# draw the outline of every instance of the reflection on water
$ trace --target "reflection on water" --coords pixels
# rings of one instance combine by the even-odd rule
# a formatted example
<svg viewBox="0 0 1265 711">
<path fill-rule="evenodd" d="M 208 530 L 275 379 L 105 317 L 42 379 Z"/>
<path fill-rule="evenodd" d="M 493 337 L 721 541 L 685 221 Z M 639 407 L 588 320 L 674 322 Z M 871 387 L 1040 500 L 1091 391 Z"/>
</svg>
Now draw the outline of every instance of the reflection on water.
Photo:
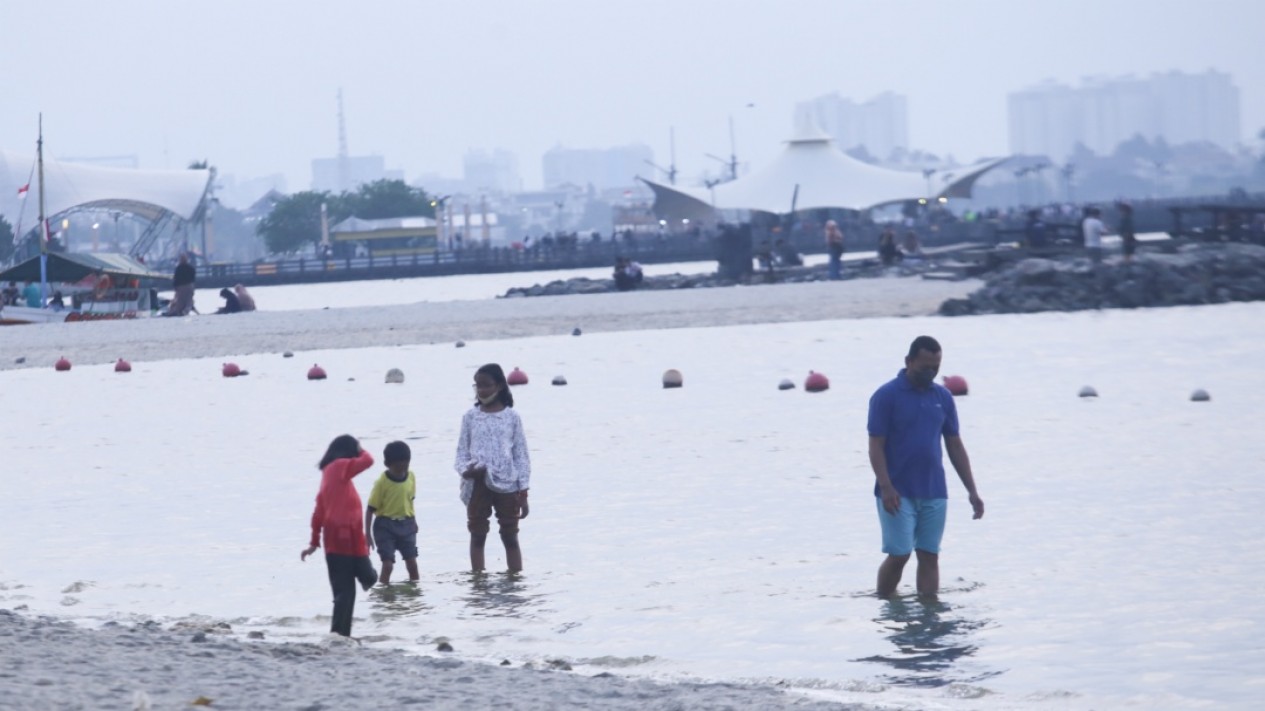
<svg viewBox="0 0 1265 711">
<path fill-rule="evenodd" d="M 543 596 L 534 591 L 535 586 L 528 583 L 521 573 L 502 573 L 471 572 L 462 574 L 469 586 L 469 594 L 459 597 L 471 615 L 478 617 L 497 617 L 527 619 L 533 617 L 543 600 Z"/>
<path fill-rule="evenodd" d="M 963 617 L 947 604 L 938 600 L 913 596 L 885 600 L 879 617 L 875 619 L 897 650 L 891 654 L 866 657 L 855 661 L 882 663 L 893 668 L 895 672 L 882 675 L 884 681 L 892 685 L 938 687 L 954 683 L 975 682 L 995 676 L 1001 672 L 963 669 L 962 661 L 974 655 L 977 649 L 970 639 L 973 632 L 989 624 L 988 620 L 974 620 Z"/>
<path fill-rule="evenodd" d="M 372 610 L 370 617 L 373 621 L 378 622 L 415 617 L 432 610 L 431 606 L 426 602 L 422 588 L 418 583 L 406 582 L 382 586 L 376 586 L 369 591 L 369 597 L 372 602 Z"/>
</svg>

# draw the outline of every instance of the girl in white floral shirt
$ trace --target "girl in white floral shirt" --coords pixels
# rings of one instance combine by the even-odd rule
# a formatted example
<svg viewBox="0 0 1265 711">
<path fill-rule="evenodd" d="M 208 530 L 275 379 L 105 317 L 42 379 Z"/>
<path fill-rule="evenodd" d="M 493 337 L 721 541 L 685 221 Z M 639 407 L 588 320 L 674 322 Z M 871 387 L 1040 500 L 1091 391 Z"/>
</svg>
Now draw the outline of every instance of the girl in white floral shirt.
<svg viewBox="0 0 1265 711">
<path fill-rule="evenodd" d="M 528 493 L 530 481 L 530 461 L 523 427 L 517 412 L 513 410 L 513 398 L 501 366 L 494 363 L 481 366 L 474 374 L 475 406 L 464 414 L 454 467 L 461 478 L 461 498 L 467 507 L 468 529 L 471 535 L 470 554 L 472 570 L 478 572 L 485 569 L 484 547 L 490 527 L 490 517 L 495 511 L 510 573 L 522 571 L 522 554 L 518 539 L 518 521 L 529 514 Z"/>
</svg>

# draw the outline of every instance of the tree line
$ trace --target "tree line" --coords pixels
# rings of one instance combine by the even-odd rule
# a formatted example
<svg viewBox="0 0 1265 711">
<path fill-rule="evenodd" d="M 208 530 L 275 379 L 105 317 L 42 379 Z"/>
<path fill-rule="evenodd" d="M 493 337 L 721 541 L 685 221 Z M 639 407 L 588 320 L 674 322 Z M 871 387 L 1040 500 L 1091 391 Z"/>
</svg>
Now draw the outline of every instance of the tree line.
<svg viewBox="0 0 1265 711">
<path fill-rule="evenodd" d="M 404 181 L 383 179 L 359 186 L 355 191 L 333 194 L 327 191 L 302 191 L 286 197 L 276 203 L 272 211 L 257 224 L 256 231 L 272 254 L 292 254 L 321 240 L 321 204 L 326 205 L 328 224 L 332 226 L 350 217 L 369 220 L 421 216 L 434 218 L 435 210 L 431 197 L 422 189 L 409 186 Z"/>
</svg>

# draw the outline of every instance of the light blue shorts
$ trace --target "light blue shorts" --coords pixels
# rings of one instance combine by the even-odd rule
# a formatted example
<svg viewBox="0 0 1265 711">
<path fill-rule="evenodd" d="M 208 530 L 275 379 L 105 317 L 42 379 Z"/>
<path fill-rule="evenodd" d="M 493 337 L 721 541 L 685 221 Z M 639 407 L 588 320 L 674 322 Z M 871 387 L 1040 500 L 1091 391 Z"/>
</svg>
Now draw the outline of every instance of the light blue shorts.
<svg viewBox="0 0 1265 711">
<path fill-rule="evenodd" d="M 938 555 L 946 521 L 947 499 L 901 497 L 900 506 L 896 514 L 890 514 L 884 509 L 881 497 L 875 497 L 882 531 L 882 551 L 888 555 L 899 556 L 909 555 L 915 549 Z"/>
</svg>

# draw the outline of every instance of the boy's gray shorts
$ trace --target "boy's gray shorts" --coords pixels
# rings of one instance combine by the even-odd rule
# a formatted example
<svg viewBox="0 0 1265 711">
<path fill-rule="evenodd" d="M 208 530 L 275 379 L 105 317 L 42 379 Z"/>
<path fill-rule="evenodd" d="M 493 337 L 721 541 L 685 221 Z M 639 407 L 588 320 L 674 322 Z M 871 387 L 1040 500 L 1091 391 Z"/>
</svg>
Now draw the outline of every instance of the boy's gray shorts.
<svg viewBox="0 0 1265 711">
<path fill-rule="evenodd" d="M 416 558 L 418 554 L 416 540 L 418 529 L 417 523 L 414 518 L 396 519 L 377 517 L 373 523 L 372 531 L 376 547 L 381 560 L 394 562 L 397 550 L 403 559 L 407 560 Z"/>
</svg>

